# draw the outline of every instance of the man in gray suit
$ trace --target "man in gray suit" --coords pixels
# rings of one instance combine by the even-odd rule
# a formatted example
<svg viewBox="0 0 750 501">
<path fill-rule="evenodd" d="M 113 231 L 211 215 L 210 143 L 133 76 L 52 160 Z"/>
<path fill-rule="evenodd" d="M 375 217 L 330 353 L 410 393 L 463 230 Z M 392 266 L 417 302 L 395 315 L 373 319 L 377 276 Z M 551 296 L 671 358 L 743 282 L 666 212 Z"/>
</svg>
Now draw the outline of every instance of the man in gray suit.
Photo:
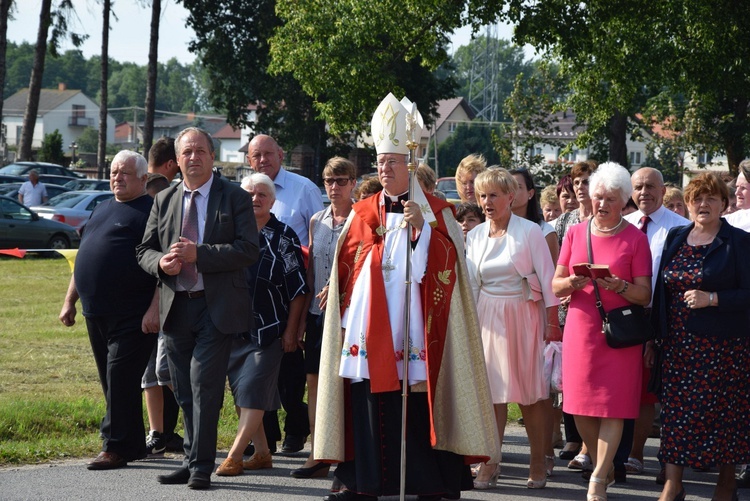
<svg viewBox="0 0 750 501">
<path fill-rule="evenodd" d="M 214 156 L 213 143 L 209 133 L 197 128 L 187 128 L 178 135 L 174 144 L 184 182 L 160 192 L 155 199 L 142 243 L 137 248 L 138 261 L 142 268 L 160 279 L 159 312 L 175 394 L 183 411 L 185 426 L 184 450 L 186 455 L 182 467 L 167 475 L 161 475 L 156 479 L 163 484 L 186 484 L 193 489 L 210 488 L 210 477 L 215 465 L 218 420 L 222 403 L 232 335 L 248 331 L 252 323 L 252 307 L 243 269 L 254 263 L 258 256 L 258 237 L 250 197 L 244 190 L 212 172 Z"/>
</svg>

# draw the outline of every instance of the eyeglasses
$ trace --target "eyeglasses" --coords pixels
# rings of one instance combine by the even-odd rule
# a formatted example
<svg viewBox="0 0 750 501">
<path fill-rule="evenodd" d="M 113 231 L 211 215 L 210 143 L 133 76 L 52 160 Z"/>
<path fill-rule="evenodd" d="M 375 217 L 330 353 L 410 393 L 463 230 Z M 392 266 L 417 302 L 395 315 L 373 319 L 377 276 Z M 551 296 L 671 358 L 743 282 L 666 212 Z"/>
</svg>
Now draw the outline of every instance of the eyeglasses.
<svg viewBox="0 0 750 501">
<path fill-rule="evenodd" d="M 324 178 L 323 180 L 326 186 L 331 186 L 335 183 L 342 187 L 347 185 L 351 180 L 350 178 Z"/>
</svg>

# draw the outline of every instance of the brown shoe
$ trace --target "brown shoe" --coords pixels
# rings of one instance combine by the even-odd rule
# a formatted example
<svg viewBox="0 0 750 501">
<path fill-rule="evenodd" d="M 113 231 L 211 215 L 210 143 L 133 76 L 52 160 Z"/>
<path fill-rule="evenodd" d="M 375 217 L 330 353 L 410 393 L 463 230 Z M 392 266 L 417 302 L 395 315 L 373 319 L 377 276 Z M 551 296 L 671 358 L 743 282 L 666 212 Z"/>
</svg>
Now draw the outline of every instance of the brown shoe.
<svg viewBox="0 0 750 501">
<path fill-rule="evenodd" d="M 245 470 L 250 470 L 267 469 L 272 468 L 272 454 L 269 452 L 264 455 L 262 455 L 256 451 L 249 459 L 242 462 L 242 466 L 243 466 Z"/>
<path fill-rule="evenodd" d="M 86 465 L 89 470 L 105 470 L 121 468 L 127 465 L 127 461 L 117 453 L 111 452 L 105 452 L 103 451 L 93 460 Z"/>
<path fill-rule="evenodd" d="M 217 476 L 234 476 L 241 475 L 244 471 L 243 467 L 243 463 L 236 461 L 230 457 L 227 457 L 220 465 L 215 472 Z"/>
</svg>

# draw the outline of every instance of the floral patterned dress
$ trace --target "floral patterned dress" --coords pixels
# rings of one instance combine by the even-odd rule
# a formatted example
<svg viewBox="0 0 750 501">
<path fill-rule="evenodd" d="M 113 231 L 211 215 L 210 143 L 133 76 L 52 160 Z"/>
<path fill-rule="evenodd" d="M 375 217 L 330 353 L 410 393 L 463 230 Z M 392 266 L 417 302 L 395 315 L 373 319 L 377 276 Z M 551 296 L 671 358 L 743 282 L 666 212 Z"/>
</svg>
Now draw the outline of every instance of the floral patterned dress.
<svg viewBox="0 0 750 501">
<path fill-rule="evenodd" d="M 750 412 L 750 386 L 746 370 L 750 365 L 750 338 L 719 339 L 694 335 L 687 331 L 685 321 L 691 313 L 682 295 L 685 291 L 700 288 L 703 277 L 703 262 L 709 246 L 689 246 L 686 241 L 661 272 L 668 298 L 668 336 L 663 341 L 661 437 L 660 460 L 667 463 L 698 468 L 721 464 L 742 464 L 750 462 L 750 421 L 747 417 Z"/>
</svg>

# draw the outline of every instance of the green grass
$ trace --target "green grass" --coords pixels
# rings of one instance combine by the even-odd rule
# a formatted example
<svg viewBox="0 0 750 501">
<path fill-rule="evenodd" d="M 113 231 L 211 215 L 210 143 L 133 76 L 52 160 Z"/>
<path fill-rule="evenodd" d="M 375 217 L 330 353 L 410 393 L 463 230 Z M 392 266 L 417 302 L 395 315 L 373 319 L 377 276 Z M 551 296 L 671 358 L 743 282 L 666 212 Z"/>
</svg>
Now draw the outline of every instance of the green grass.
<svg viewBox="0 0 750 501">
<path fill-rule="evenodd" d="M 36 463 L 71 457 L 93 456 L 100 450 L 99 423 L 105 409 L 103 396 L 80 308 L 76 324 L 69 328 L 62 325 L 57 318 L 60 311 L 70 277 L 70 269 L 65 259 L 39 259 L 31 256 L 23 259 L 0 257 L 0 274 L 3 278 L 0 290 L 0 465 Z M 237 420 L 230 393 L 226 392 L 219 430 L 219 448 L 228 449 L 232 444 L 237 428 Z"/>
<path fill-rule="evenodd" d="M 30 256 L 22 260 L 0 256 L 0 335 L 0 465 L 37 463 L 67 458 L 93 456 L 100 450 L 99 423 L 105 411 L 104 400 L 80 308 L 74 327 L 63 327 L 58 317 L 70 278 L 70 269 L 65 259 L 41 259 Z M 227 391 L 220 421 L 218 447 L 223 450 L 230 449 L 237 429 L 237 419 L 232 402 L 231 394 Z M 508 420 L 511 424 L 521 416 L 516 404 L 510 404 Z M 286 413 L 281 410 L 279 416 L 282 421 Z"/>
</svg>

